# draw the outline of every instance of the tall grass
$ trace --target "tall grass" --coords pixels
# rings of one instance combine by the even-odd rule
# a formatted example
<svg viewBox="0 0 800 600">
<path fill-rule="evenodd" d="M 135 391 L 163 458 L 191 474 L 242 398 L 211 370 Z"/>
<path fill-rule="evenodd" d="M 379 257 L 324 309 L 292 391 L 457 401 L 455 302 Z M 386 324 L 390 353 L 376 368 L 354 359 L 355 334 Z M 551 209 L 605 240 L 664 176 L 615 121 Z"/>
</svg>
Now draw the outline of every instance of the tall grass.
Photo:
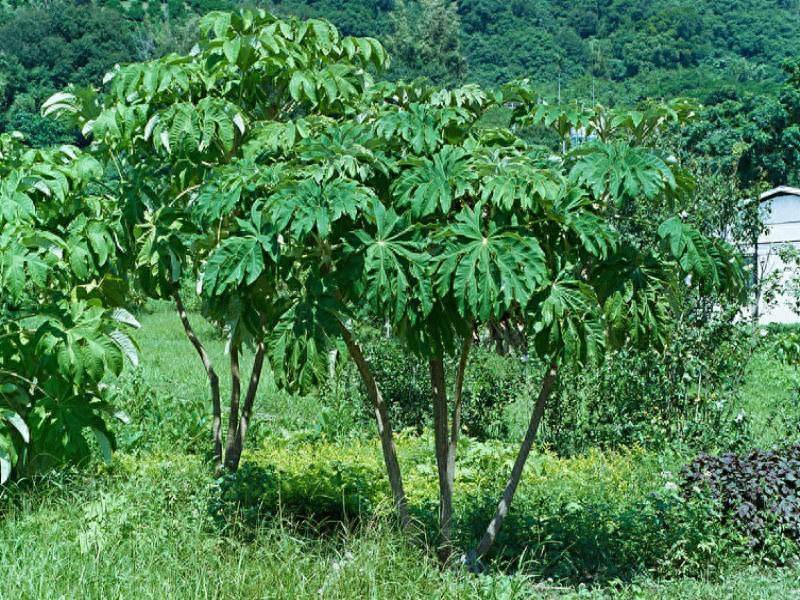
<svg viewBox="0 0 800 600">
<path fill-rule="evenodd" d="M 356 534 L 343 530 L 323 538 L 304 536 L 280 519 L 264 527 L 250 543 L 240 543 L 217 528 L 206 513 L 210 481 L 205 466 L 195 457 L 151 457 L 147 459 L 119 455 L 116 465 L 108 471 L 64 477 L 45 483 L 32 490 L 17 490 L 5 502 L 8 512 L 0 528 L 0 598 L 346 598 L 493 597 L 496 586 L 503 585 L 504 597 L 530 597 L 531 588 L 523 595 L 524 579 L 513 585 L 453 572 L 440 572 L 427 554 L 402 542 L 396 534 L 379 523 L 368 525 Z"/>
<path fill-rule="evenodd" d="M 0 599 L 49 598 L 512 598 L 554 597 L 691 598 L 800 598 L 800 570 L 731 569 L 721 581 L 654 581 L 645 577 L 630 583 L 591 589 L 562 589 L 550 582 L 536 582 L 523 575 L 471 575 L 461 570 L 440 571 L 425 548 L 406 543 L 394 529 L 378 519 L 351 532 L 342 527 L 323 536 L 310 536 L 281 517 L 263 524 L 253 538 L 244 543 L 221 529 L 208 512 L 213 482 L 203 459 L 209 440 L 209 404 L 205 374 L 183 333 L 176 315 L 164 305 L 154 311 L 142 316 L 141 346 L 142 366 L 127 373 L 116 400 L 133 417 L 132 425 L 119 430 L 122 450 L 110 468 L 97 465 L 58 474 L 38 483 L 24 482 L 0 492 Z M 780 367 L 767 355 L 757 357 L 749 367 L 749 382 L 742 395 L 742 405 L 762 446 L 780 441 L 796 422 L 796 372 Z M 258 395 L 256 428 L 271 432 L 321 427 L 326 408 L 318 397 L 292 397 L 276 390 L 267 374 Z M 222 374 L 223 394 L 228 390 L 223 339 L 198 318 L 194 320 Z M 258 429 L 252 445 L 257 448 Z"/>
</svg>

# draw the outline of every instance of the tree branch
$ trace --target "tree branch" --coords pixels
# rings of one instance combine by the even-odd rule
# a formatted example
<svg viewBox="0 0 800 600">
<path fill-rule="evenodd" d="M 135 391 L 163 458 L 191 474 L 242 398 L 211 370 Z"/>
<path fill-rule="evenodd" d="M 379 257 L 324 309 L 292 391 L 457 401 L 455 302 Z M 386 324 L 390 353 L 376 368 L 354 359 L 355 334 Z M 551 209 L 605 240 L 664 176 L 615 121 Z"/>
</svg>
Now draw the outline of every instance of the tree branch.
<svg viewBox="0 0 800 600">
<path fill-rule="evenodd" d="M 552 362 L 543 380 L 538 398 L 530 420 L 528 429 L 512 469 L 511 474 L 495 514 L 473 554 L 470 558 L 474 561 L 483 557 L 489 550 L 495 542 L 497 535 L 508 512 L 523 472 L 524 467 L 529 455 L 545 409 L 546 404 L 558 375 L 558 363 Z"/>
<path fill-rule="evenodd" d="M 469 356 L 473 341 L 472 329 L 463 342 L 455 379 L 454 392 L 454 401 L 453 412 L 450 435 L 450 441 L 448 451 L 448 465 L 447 470 L 448 478 L 452 488 L 454 484 L 455 468 L 458 441 L 460 433 L 464 378 Z"/>
<path fill-rule="evenodd" d="M 407 502 L 403 486 L 402 477 L 387 408 L 369 365 L 363 354 L 362 350 L 345 324 L 339 320 L 339 325 L 348 351 L 357 367 L 369 399 L 373 407 L 376 420 L 386 467 L 394 500 L 395 506 L 402 528 L 406 529 L 410 524 Z"/>
<path fill-rule="evenodd" d="M 172 294 L 175 305 L 186 335 L 198 354 L 209 379 L 211 394 L 213 421 L 212 429 L 213 443 L 213 453 L 216 473 L 220 473 L 222 466 L 221 414 L 221 405 L 219 379 L 208 354 L 191 325 L 179 291 L 175 289 Z"/>
<path fill-rule="evenodd" d="M 439 553 L 439 559 L 443 565 L 448 561 L 452 553 L 452 512 L 453 484 L 449 477 L 449 418 L 448 403 L 443 359 L 439 356 L 429 360 L 430 379 L 433 391 L 434 436 L 440 497 L 439 510 L 439 532 L 440 536 Z"/>
<path fill-rule="evenodd" d="M 239 346 L 235 343 L 231 343 L 230 350 L 230 359 L 231 385 L 228 429 L 226 441 L 225 464 L 226 469 L 233 471 L 235 468 L 233 464 L 235 443 L 239 427 L 241 386 L 241 379 L 239 363 Z"/>
<path fill-rule="evenodd" d="M 251 419 L 252 412 L 260 381 L 265 357 L 265 344 L 262 339 L 257 346 L 256 352 L 246 395 L 242 408 L 241 416 L 230 458 L 225 460 L 229 463 L 231 470 L 237 470 L 239 465 Z"/>
</svg>

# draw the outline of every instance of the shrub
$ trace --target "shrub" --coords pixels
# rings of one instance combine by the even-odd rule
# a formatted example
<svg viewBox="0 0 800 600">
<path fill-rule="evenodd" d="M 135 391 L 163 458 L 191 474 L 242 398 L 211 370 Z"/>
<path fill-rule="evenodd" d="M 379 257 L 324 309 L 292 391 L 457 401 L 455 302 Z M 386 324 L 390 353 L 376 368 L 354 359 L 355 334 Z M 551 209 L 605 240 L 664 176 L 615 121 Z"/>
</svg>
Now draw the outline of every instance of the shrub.
<svg viewBox="0 0 800 600">
<path fill-rule="evenodd" d="M 536 397 L 540 371 L 513 354 L 502 356 L 483 346 L 478 346 L 472 349 L 472 357 L 466 371 L 463 392 L 462 425 L 466 435 L 481 440 L 506 438 L 510 435 L 508 420 L 504 418 L 505 409 L 516 400 L 529 400 Z M 398 429 L 409 428 L 419 433 L 430 423 L 432 393 L 427 363 L 410 355 L 394 338 L 386 338 L 373 333 L 365 345 L 365 350 L 390 411 L 391 423 Z M 362 395 L 354 390 L 361 384 L 350 365 L 345 379 L 353 394 Z M 456 358 L 452 356 L 448 364 L 453 366 L 447 374 L 451 379 L 454 375 Z"/>
<path fill-rule="evenodd" d="M 683 470 L 683 488 L 687 498 L 709 491 L 719 504 L 722 523 L 731 523 L 747 537 L 748 543 L 752 548 L 764 551 L 767 557 L 782 563 L 796 556 L 798 548 L 793 544 L 800 541 L 800 443 L 787 448 L 767 451 L 756 450 L 744 455 L 730 453 L 719 456 L 700 455 Z M 793 542 L 787 545 L 786 540 Z"/>
<path fill-rule="evenodd" d="M 677 440 L 690 446 L 711 451 L 736 449 L 750 441 L 743 434 L 744 422 L 736 419 L 735 400 L 746 373 L 742 366 L 747 363 L 755 347 L 752 331 L 745 327 L 718 324 L 713 326 L 685 326 L 677 329 L 667 351 L 642 350 L 622 351 L 612 353 L 600 367 L 589 371 L 576 369 L 564 370 L 554 402 L 560 409 L 548 413 L 543 431 L 545 443 L 562 455 L 581 453 L 592 447 L 611 448 L 634 445 L 657 449 Z"/>
<path fill-rule="evenodd" d="M 575 583 L 629 579 L 640 573 L 707 574 L 736 553 L 743 553 L 748 548 L 736 531 L 721 526 L 717 506 L 707 495 L 683 496 L 670 474 L 663 471 L 663 458 L 640 450 L 617 452 L 593 451 L 577 458 L 559 458 L 547 453 L 531 457 L 507 524 L 501 531 L 492 559 L 505 566 L 521 567 L 537 576 Z M 247 539 L 260 522 L 280 514 L 309 520 L 314 525 L 392 515 L 390 489 L 384 477 L 377 443 L 355 440 L 331 442 L 313 433 L 267 440 L 262 448 L 247 455 L 245 464 L 238 474 L 226 476 L 218 484 L 211 510 L 217 520 Z M 493 511 L 496 491 L 502 487 L 516 448 L 500 442 L 480 442 L 466 438 L 460 448 L 456 484 L 456 542 L 463 548 L 472 546 Z M 406 436 L 397 436 L 399 458 L 405 469 L 407 494 L 412 514 L 427 536 L 436 534 L 438 495 L 430 438 Z"/>
</svg>

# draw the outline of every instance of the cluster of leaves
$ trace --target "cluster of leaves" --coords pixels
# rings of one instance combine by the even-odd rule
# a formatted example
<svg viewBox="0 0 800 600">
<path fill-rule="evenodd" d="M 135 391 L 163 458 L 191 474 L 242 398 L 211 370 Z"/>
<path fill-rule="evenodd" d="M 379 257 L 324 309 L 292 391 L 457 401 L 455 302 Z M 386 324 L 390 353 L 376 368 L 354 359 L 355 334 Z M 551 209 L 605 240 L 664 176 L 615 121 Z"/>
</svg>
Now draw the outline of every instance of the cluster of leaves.
<svg viewBox="0 0 800 600">
<path fill-rule="evenodd" d="M 13 471 L 24 472 L 68 460 L 76 461 L 85 458 L 90 449 L 84 433 L 92 431 L 104 456 L 107 460 L 115 443 L 106 419 L 117 414 L 107 400 L 107 383 L 121 372 L 125 355 L 136 365 L 136 346 L 124 331 L 138 325 L 135 319 L 121 307 L 125 286 L 116 269 L 119 233 L 113 203 L 108 198 L 90 193 L 88 187 L 102 175 L 100 163 L 71 145 L 45 151 L 26 149 L 16 134 L 0 136 L 0 342 L 0 482 L 5 482 Z"/>
<path fill-rule="evenodd" d="M 373 81 L 370 71 L 387 66 L 389 57 L 375 39 L 342 36 L 329 22 L 278 18 L 261 10 L 235 13 L 211 12 L 200 20 L 200 39 L 193 52 L 115 68 L 104 79 L 102 91 L 77 87 L 53 96 L 44 104 L 44 114 L 58 113 L 79 127 L 99 156 L 109 157 L 116 171 L 116 194 L 136 278 L 145 296 L 175 299 L 180 308 L 179 286 L 182 279 L 195 279 L 206 317 L 225 329 L 234 361 L 242 345 L 251 342 L 262 347 L 248 395 L 253 400 L 264 355 L 264 338 L 270 333 L 268 349 L 278 378 L 291 386 L 295 378 L 282 372 L 306 371 L 307 355 L 316 352 L 313 333 L 329 311 L 328 302 L 298 304 L 292 295 L 307 285 L 306 273 L 294 268 L 301 256 L 288 246 L 289 237 L 328 237 L 335 221 L 352 215 L 369 197 L 349 180 L 326 184 L 295 172 L 287 176 L 284 158 L 314 132 L 322 131 L 334 119 L 350 113 Z M 320 164 L 333 158 L 337 168 L 351 168 L 361 156 L 351 136 L 344 135 L 317 148 L 302 146 L 307 163 Z M 239 424 L 237 386 L 233 386 L 230 423 Z M 211 363 L 203 359 L 211 381 L 216 380 Z M 212 384 L 212 402 L 218 403 L 218 391 Z"/>
<path fill-rule="evenodd" d="M 720 504 L 722 519 L 734 524 L 746 534 L 752 547 L 761 548 L 775 534 L 782 535 L 794 541 L 800 541 L 800 498 L 797 493 L 800 486 L 800 444 L 768 451 L 754 451 L 745 455 L 727 454 L 720 456 L 701 455 L 683 470 L 683 490 L 686 495 L 699 494 L 710 491 Z"/>
<path fill-rule="evenodd" d="M 608 120 L 605 108 L 587 112 L 586 122 L 599 124 L 590 131 L 598 137 L 554 160 L 549 151 L 526 141 L 511 130 L 482 127 L 481 120 L 487 110 L 512 100 L 531 102 L 518 110 L 520 125 L 570 123 L 571 112 L 552 108 L 561 118 L 544 117 L 529 89 L 514 85 L 492 94 L 473 86 L 442 92 L 419 86 L 404 86 L 376 87 L 368 116 L 359 126 L 332 124 L 310 133 L 283 165 L 284 180 L 265 204 L 265 210 L 283 232 L 284 243 L 301 245 L 294 255 L 318 255 L 311 279 L 339 293 L 332 301 L 360 302 L 363 293 L 375 318 L 387 317 L 413 350 L 426 355 L 450 351 L 467 323 L 489 323 L 517 310 L 519 321 L 534 324 L 541 355 L 566 344 L 575 356 L 595 354 L 605 342 L 606 323 L 620 330 L 613 343 L 643 336 L 668 317 L 664 296 L 689 273 L 709 288 L 741 284 L 735 253 L 724 242 L 708 240 L 689 224 L 675 218 L 663 221 L 648 248 L 636 248 L 621 238 L 610 219 L 635 199 L 648 201 L 681 195 L 687 178 L 675 176 L 676 167 L 644 145 L 636 146 L 636 138 L 646 137 L 644 121 L 656 130 L 676 110 L 669 108 L 631 120 L 616 115 Z M 334 154 L 329 141 L 346 138 L 351 146 Z M 300 201 L 315 210 L 299 212 L 293 205 Z"/>
<path fill-rule="evenodd" d="M 203 35 L 197 54 L 186 56 L 175 55 L 114 70 L 106 80 L 108 92 L 101 98 L 89 89 L 54 95 L 45 106 L 45 113 L 71 111 L 99 151 L 120 153 L 123 173 L 119 192 L 129 205 L 127 226 L 136 242 L 136 268 L 146 293 L 152 296 L 170 296 L 184 273 L 201 273 L 202 289 L 215 318 L 232 326 L 234 338 L 248 337 L 234 325 L 247 316 L 282 311 L 279 305 L 258 304 L 258 294 L 244 295 L 236 293 L 241 287 L 255 291 L 277 276 L 279 249 L 276 226 L 285 225 L 298 232 L 328 231 L 327 217 L 314 214 L 313 203 L 300 202 L 304 196 L 287 197 L 275 222 L 263 218 L 252 193 L 271 189 L 280 177 L 280 170 L 271 166 L 277 155 L 309 135 L 314 113 L 341 114 L 372 80 L 365 68 L 382 65 L 387 59 L 381 46 L 373 39 L 341 37 L 335 28 L 322 21 L 279 20 L 265 11 L 240 13 L 210 13 L 199 23 Z M 343 186 L 319 191 L 316 203 L 342 198 L 346 204 L 351 188 Z M 258 315 L 248 323 L 251 334 L 261 330 Z M 316 194 L 310 181 L 299 191 Z M 307 115 L 292 122 L 287 115 L 294 113 Z"/>
</svg>

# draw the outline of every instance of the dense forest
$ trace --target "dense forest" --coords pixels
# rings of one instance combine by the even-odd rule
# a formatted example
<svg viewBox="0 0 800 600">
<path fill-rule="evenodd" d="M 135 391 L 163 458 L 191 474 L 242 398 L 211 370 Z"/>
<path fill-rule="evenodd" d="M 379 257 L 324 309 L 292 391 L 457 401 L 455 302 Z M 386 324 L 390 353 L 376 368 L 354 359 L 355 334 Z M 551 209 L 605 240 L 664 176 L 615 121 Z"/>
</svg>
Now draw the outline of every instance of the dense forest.
<svg viewBox="0 0 800 600">
<path fill-rule="evenodd" d="M 548 99 L 633 106 L 647 98 L 693 97 L 707 106 L 704 120 L 691 130 L 688 143 L 725 164 L 737 163 L 746 183 L 765 179 L 772 183 L 793 182 L 800 140 L 796 94 L 797 70 L 784 62 L 800 55 L 800 13 L 797 0 L 599 0 L 583 2 L 560 0 L 356 0 L 276 0 L 258 3 L 277 13 L 330 19 L 345 34 L 376 37 L 386 44 L 394 60 L 391 77 L 411 79 L 421 76 L 447 86 L 470 80 L 488 86 L 516 78 L 530 78 Z M 32 2 L 17 0 L 4 6 L 0 31 L 0 127 L 6 131 L 21 130 L 31 142 L 41 145 L 66 139 L 58 124 L 39 118 L 39 107 L 44 99 L 67 84 L 95 82 L 114 64 L 154 58 L 172 51 L 188 50 L 200 13 L 247 4 L 233 0 L 170 0 L 165 3 L 119 0 Z"/>
</svg>

